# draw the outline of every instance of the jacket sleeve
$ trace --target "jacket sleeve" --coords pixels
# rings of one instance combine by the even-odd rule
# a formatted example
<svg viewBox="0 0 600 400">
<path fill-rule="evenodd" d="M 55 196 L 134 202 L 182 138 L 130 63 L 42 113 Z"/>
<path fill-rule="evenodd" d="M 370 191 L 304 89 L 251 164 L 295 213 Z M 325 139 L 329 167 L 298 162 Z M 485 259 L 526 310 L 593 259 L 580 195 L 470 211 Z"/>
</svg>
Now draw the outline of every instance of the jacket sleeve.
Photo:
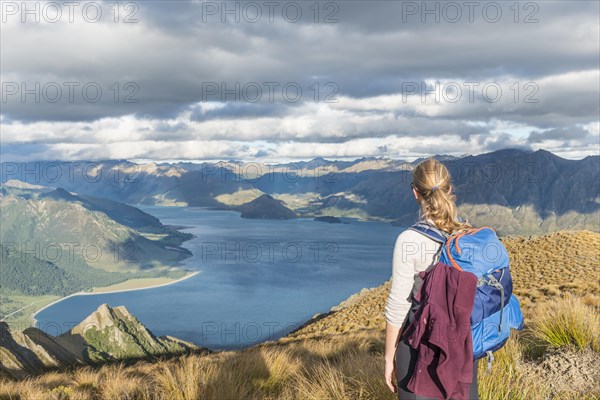
<svg viewBox="0 0 600 400">
<path fill-rule="evenodd" d="M 397 236 L 393 252 L 392 269 L 392 279 L 390 291 L 385 308 L 386 321 L 391 325 L 400 328 L 403 324 L 405 319 L 410 309 L 411 303 L 410 296 L 413 288 L 415 271 L 414 262 L 414 258 L 418 251 L 418 244 L 411 240 L 411 230 L 406 230 Z"/>
</svg>

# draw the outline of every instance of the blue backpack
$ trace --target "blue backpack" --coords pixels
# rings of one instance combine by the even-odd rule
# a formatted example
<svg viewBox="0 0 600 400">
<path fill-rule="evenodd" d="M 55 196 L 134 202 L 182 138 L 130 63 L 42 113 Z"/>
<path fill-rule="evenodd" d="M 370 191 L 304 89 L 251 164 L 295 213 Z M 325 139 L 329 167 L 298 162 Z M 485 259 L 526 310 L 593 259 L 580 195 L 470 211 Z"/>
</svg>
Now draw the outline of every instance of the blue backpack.
<svg viewBox="0 0 600 400">
<path fill-rule="evenodd" d="M 478 279 L 473 309 L 470 320 L 473 346 L 474 361 L 488 355 L 488 373 L 491 368 L 491 364 L 494 358 L 493 353 L 505 345 L 509 337 L 510 329 L 522 330 L 524 325 L 519 302 L 512 292 L 513 288 L 509 265 L 509 256 L 504 246 L 492 228 L 488 227 L 475 228 L 452 235 L 443 234 L 425 223 L 421 222 L 408 228 L 419 232 L 442 245 L 438 253 L 440 262 L 463 271 L 473 273 Z"/>
</svg>

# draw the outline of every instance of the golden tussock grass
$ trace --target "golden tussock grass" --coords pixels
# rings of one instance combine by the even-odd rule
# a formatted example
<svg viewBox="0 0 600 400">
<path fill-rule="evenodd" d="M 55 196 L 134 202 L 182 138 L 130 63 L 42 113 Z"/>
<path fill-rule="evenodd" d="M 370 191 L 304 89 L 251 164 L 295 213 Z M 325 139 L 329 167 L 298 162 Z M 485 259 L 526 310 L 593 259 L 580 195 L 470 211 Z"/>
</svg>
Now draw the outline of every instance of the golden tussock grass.
<svg viewBox="0 0 600 400">
<path fill-rule="evenodd" d="M 125 367 L 119 364 L 103 366 L 95 370 L 87 367 L 70 372 L 51 373 L 50 378 L 42 376 L 19 381 L 4 381 L 0 386 L 0 399 L 133 399 L 145 400 L 232 399 L 320 399 L 396 399 L 383 382 L 383 358 L 384 332 L 374 330 L 311 339 L 300 339 L 286 343 L 258 347 L 238 352 L 228 352 L 224 354 L 190 355 L 151 364 L 141 363 Z M 479 366 L 479 392 L 481 400 L 511 400 L 569 398 L 554 390 L 544 378 L 543 371 L 535 370 L 525 358 L 527 341 L 516 334 L 504 348 L 496 352 L 491 374 L 486 374 L 486 361 L 481 359 Z M 576 393 L 571 398 L 584 398 L 591 393 Z"/>
<path fill-rule="evenodd" d="M 543 346 L 558 348 L 568 347 L 578 350 L 585 350 L 589 348 L 600 353 L 600 308 L 587 304 L 583 298 L 578 297 L 566 292 L 560 299 L 538 305 L 530 316 L 528 333 Z"/>
<path fill-rule="evenodd" d="M 524 350 L 522 342 L 517 339 L 518 334 L 512 334 L 512 336 L 504 347 L 498 351 L 494 353 L 494 361 L 492 365 L 491 373 L 487 374 L 487 358 L 479 359 L 478 370 L 479 395 L 481 400 L 514 400 L 547 399 L 552 390 L 527 369 L 523 361 Z"/>
</svg>

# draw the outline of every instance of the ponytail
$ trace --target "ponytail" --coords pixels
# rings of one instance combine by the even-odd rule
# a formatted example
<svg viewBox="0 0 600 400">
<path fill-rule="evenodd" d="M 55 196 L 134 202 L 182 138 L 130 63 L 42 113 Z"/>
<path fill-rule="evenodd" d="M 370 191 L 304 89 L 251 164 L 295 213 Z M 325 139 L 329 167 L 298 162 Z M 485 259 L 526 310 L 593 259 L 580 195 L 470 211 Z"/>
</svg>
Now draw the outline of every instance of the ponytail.
<svg viewBox="0 0 600 400">
<path fill-rule="evenodd" d="M 413 181 L 414 187 L 420 195 L 420 199 L 421 207 L 419 212 L 420 216 L 431 220 L 440 229 L 451 234 L 473 228 L 467 221 L 460 221 L 458 215 L 458 209 L 456 205 L 456 196 L 451 192 L 451 178 L 448 170 L 444 164 L 432 158 L 430 158 L 417 165 L 413 172 Z"/>
</svg>

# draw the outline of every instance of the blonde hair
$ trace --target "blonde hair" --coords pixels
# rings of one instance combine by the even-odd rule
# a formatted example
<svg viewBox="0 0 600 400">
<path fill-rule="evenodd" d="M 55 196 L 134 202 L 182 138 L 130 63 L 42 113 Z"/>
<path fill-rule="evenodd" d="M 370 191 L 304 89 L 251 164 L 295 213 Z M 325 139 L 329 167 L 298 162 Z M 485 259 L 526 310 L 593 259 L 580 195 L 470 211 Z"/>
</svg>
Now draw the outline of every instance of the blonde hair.
<svg viewBox="0 0 600 400">
<path fill-rule="evenodd" d="M 413 182 L 415 190 L 420 194 L 419 199 L 421 206 L 419 213 L 422 216 L 433 221 L 436 226 L 440 229 L 451 234 L 473 228 L 466 219 L 464 222 L 459 221 L 455 195 L 449 193 L 451 184 L 451 177 L 449 172 L 445 165 L 437 160 L 432 158 L 428 158 L 417 165 L 413 171 Z"/>
</svg>

